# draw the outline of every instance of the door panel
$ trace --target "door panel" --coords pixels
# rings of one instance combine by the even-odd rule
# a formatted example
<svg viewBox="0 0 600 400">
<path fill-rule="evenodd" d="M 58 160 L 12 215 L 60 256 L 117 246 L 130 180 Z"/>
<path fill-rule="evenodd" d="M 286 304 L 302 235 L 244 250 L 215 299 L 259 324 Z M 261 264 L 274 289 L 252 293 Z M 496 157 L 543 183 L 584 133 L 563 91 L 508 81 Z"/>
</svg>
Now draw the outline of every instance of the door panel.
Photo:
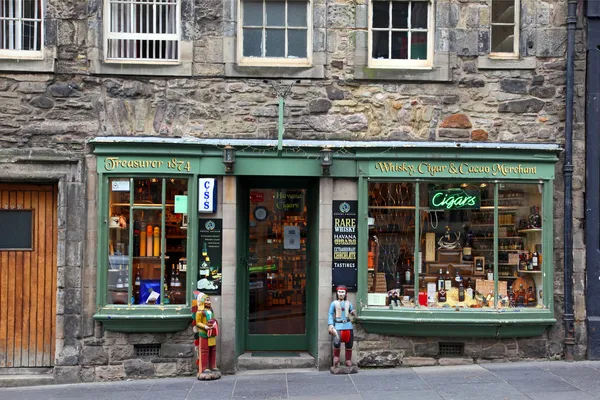
<svg viewBox="0 0 600 400">
<path fill-rule="evenodd" d="M 0 235 L 0 367 L 43 367 L 52 366 L 54 359 L 55 330 L 56 312 L 57 189 L 55 185 L 32 185 L 0 184 L 0 214 L 0 220 L 8 220 L 7 214 L 20 215 L 10 221 L 31 221 L 31 232 L 18 231 L 28 224 L 16 222 L 14 226 L 1 226 Z M 30 245 L 19 245 L 13 249 L 2 244 L 10 243 L 8 235 L 18 235 L 22 232 L 25 238 L 30 232 Z"/>
<path fill-rule="evenodd" d="M 247 302 L 247 350 L 306 350 L 308 346 L 307 331 L 306 293 L 308 268 L 307 239 L 307 190 L 303 188 L 250 188 L 248 228 L 247 269 L 248 295 Z"/>
</svg>

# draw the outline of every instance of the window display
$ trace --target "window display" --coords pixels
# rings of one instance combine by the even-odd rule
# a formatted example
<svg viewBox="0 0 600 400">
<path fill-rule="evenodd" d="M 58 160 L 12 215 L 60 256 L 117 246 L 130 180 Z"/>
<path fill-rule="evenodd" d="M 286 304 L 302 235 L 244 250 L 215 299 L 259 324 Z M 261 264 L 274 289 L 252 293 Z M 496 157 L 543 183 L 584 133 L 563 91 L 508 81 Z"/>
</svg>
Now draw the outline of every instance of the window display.
<svg viewBox="0 0 600 400">
<path fill-rule="evenodd" d="M 113 178 L 109 180 L 110 187 L 109 204 L 108 237 L 107 304 L 151 305 L 186 304 L 187 242 L 187 215 L 174 211 L 175 196 L 187 195 L 188 185 L 187 179 L 142 178 Z"/>
<path fill-rule="evenodd" d="M 524 307 L 544 308 L 542 285 L 542 185 L 480 182 L 459 183 L 401 182 L 370 182 L 369 187 L 369 205 L 368 306 L 405 307 L 498 309 Z"/>
</svg>

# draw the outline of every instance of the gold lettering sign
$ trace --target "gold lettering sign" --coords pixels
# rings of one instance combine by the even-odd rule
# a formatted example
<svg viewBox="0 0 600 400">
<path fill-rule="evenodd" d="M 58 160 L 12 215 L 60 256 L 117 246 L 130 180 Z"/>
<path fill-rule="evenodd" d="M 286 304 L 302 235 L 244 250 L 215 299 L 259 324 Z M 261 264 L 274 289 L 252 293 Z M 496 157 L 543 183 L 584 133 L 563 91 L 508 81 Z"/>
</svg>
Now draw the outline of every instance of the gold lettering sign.
<svg viewBox="0 0 600 400">
<path fill-rule="evenodd" d="M 117 169 L 161 169 L 165 163 L 164 161 L 160 160 L 123 159 L 116 157 L 107 157 L 104 161 L 104 169 L 107 171 L 113 171 Z M 174 158 L 166 162 L 166 165 L 167 169 L 190 172 L 191 168 L 191 164 L 190 161 L 185 161 Z"/>
<path fill-rule="evenodd" d="M 505 177 L 513 175 L 537 175 L 537 167 L 533 166 L 525 166 L 521 164 L 514 164 L 498 163 L 486 165 L 465 163 L 457 163 L 451 162 L 447 164 L 437 164 L 426 162 L 418 162 L 414 163 L 406 162 L 389 162 L 375 162 L 375 169 L 385 173 L 405 173 L 410 176 L 419 175 L 417 176 L 427 175 L 434 177 L 441 174 L 464 176 L 477 175 L 501 176 Z"/>
</svg>

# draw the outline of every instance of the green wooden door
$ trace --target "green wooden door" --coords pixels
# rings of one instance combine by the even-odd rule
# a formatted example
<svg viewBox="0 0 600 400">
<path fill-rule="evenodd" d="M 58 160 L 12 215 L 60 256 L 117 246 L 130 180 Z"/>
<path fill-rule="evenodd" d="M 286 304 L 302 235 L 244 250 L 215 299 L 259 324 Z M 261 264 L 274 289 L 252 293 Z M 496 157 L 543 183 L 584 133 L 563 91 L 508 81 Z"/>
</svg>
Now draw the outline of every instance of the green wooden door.
<svg viewBox="0 0 600 400">
<path fill-rule="evenodd" d="M 312 241 L 310 225 L 318 223 L 314 218 L 311 188 L 306 181 L 262 181 L 248 180 L 243 186 L 244 211 L 240 222 L 246 230 L 240 267 L 244 295 L 240 296 L 244 302 L 244 319 L 245 350 L 287 350 L 306 351 L 309 347 L 311 297 L 315 288 L 312 287 L 311 255 Z"/>
</svg>

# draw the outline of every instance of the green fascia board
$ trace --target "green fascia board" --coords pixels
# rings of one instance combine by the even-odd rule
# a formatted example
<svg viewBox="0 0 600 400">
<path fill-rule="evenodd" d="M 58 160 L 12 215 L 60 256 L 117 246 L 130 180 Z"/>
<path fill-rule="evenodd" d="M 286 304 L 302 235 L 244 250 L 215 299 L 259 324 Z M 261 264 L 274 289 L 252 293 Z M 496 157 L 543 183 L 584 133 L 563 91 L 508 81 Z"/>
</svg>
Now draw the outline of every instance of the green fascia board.
<svg viewBox="0 0 600 400">
<path fill-rule="evenodd" d="M 106 330 L 118 332 L 177 332 L 185 330 L 192 320 L 191 311 L 188 307 L 143 309 L 139 307 L 115 308 L 105 307 L 93 316 L 94 320 L 101 322 Z"/>
<path fill-rule="evenodd" d="M 454 337 L 528 337 L 539 336 L 550 326 L 554 325 L 556 321 L 550 310 L 533 310 L 519 309 L 503 311 L 484 311 L 468 309 L 457 311 L 452 307 L 447 310 L 402 310 L 380 309 L 364 309 L 360 312 L 358 321 L 368 333 L 403 336 Z"/>
</svg>

